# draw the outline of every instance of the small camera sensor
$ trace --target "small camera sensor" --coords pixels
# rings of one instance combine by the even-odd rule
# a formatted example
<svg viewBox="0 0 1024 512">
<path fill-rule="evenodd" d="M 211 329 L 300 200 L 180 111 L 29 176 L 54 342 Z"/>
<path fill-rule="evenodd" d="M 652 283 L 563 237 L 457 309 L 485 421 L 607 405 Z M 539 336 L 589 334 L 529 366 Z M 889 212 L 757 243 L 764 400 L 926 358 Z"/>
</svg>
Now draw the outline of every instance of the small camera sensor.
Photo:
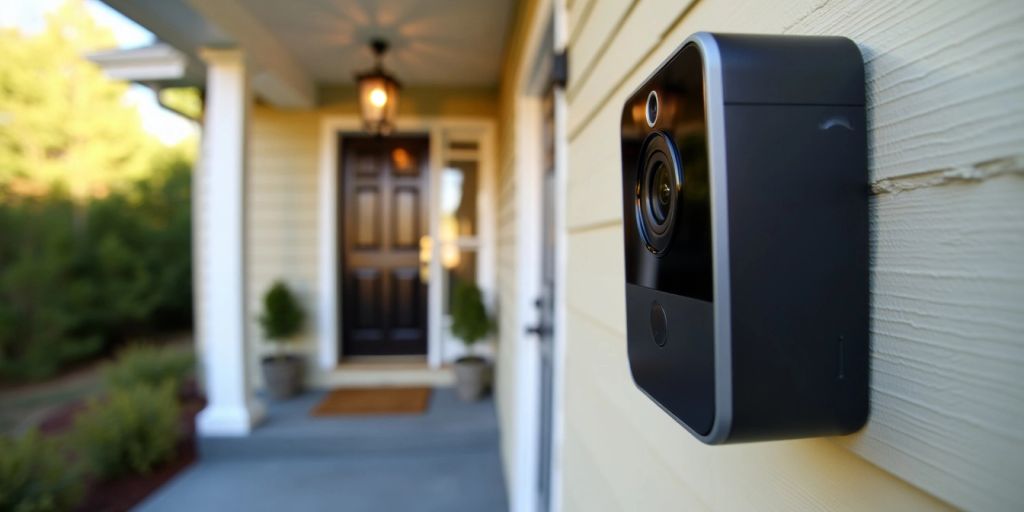
<svg viewBox="0 0 1024 512">
<path fill-rule="evenodd" d="M 646 108 L 646 120 L 649 127 L 654 127 L 658 117 L 659 111 L 659 99 L 656 91 L 653 90 L 648 94 Z"/>
</svg>

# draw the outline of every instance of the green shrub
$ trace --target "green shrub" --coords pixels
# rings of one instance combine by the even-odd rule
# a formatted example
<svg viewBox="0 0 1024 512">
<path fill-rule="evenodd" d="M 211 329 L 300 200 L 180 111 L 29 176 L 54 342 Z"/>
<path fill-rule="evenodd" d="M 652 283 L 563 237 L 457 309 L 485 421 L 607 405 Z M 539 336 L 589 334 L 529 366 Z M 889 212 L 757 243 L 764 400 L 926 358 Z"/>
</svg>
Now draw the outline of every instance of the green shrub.
<svg viewBox="0 0 1024 512">
<path fill-rule="evenodd" d="M 263 312 L 258 319 L 264 331 L 264 335 L 268 340 L 280 342 L 298 333 L 304 319 L 304 314 L 299 304 L 287 286 L 279 280 L 265 294 L 263 300 Z"/>
<path fill-rule="evenodd" d="M 112 478 L 124 475 L 147 473 L 173 456 L 181 433 L 180 424 L 180 409 L 171 382 L 167 382 L 157 387 L 143 386 L 121 389 L 113 388 L 105 399 L 92 401 L 87 409 L 76 419 L 73 435 L 76 448 L 90 471 L 102 478 Z"/>
<path fill-rule="evenodd" d="M 79 267 L 80 244 L 74 232 L 75 207 L 66 196 L 56 193 L 46 198 L 16 198 L 0 195 L 0 377 L 19 380 L 47 377 L 71 362 L 94 355 L 102 348 L 102 336 L 82 328 L 81 312 L 91 307 L 90 284 Z"/>
<path fill-rule="evenodd" d="M 140 386 L 156 387 L 169 381 L 176 391 L 181 391 L 184 383 L 194 373 L 195 359 L 191 351 L 183 347 L 163 345 L 133 345 L 119 351 L 116 361 L 105 370 L 105 379 L 108 387 L 118 389 L 128 389 Z"/>
<path fill-rule="evenodd" d="M 190 166 L 186 158 L 170 156 L 154 163 L 154 173 L 149 179 L 114 191 L 106 197 L 80 204 L 58 189 L 41 196 L 20 196 L 0 186 L 0 380 L 22 380 L 46 378 L 77 361 L 87 359 L 129 338 L 191 326 L 191 245 Z"/>
<path fill-rule="evenodd" d="M 0 437 L 0 510 L 16 512 L 32 512 L 61 511 L 73 509 L 81 497 L 83 488 L 80 484 L 80 476 L 62 455 L 55 441 L 44 438 L 34 431 L 18 438 Z"/>
<path fill-rule="evenodd" d="M 484 305 L 480 289 L 474 284 L 470 282 L 460 281 L 453 291 L 451 311 L 452 317 L 452 323 L 451 330 L 452 334 L 458 337 L 471 349 L 474 344 L 485 337 L 491 330 L 493 325 Z"/>
</svg>

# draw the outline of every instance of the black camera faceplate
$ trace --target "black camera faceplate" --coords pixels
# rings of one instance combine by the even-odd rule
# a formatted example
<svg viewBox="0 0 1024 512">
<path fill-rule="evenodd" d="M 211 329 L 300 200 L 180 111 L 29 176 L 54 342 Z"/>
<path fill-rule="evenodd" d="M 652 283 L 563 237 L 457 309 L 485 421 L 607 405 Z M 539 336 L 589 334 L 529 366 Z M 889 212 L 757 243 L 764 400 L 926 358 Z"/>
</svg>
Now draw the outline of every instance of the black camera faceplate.
<svg viewBox="0 0 1024 512">
<path fill-rule="evenodd" d="M 715 419 L 715 366 L 711 211 L 709 169 L 702 58 L 696 46 L 686 46 L 627 101 L 622 118 L 622 168 L 625 245 L 628 349 L 632 374 L 638 386 L 668 413 L 700 435 L 708 435 Z M 648 187 L 653 163 L 667 165 L 673 170 L 672 210 L 660 227 L 652 212 L 643 188 Z M 658 97 L 658 118 L 652 127 L 648 122 L 649 97 Z M 661 309 L 672 313 L 664 316 L 664 324 L 655 325 L 652 312 Z M 661 226 L 669 232 L 656 233 Z"/>
<path fill-rule="evenodd" d="M 625 225 L 626 279 L 629 283 L 709 302 L 713 299 L 712 285 L 713 281 L 710 186 L 703 83 L 702 60 L 698 50 L 692 45 L 685 48 L 628 100 L 621 123 L 624 191 L 623 204 L 628 219 L 636 219 Z M 665 152 L 681 185 L 672 195 L 673 210 L 665 224 L 671 233 L 658 233 L 654 220 L 638 196 L 645 185 L 641 180 L 646 176 L 644 169 L 653 150 Z M 647 104 L 651 91 L 656 92 L 659 99 L 659 116 L 653 128 L 647 124 Z M 650 227 L 645 233 L 644 222 Z"/>
</svg>

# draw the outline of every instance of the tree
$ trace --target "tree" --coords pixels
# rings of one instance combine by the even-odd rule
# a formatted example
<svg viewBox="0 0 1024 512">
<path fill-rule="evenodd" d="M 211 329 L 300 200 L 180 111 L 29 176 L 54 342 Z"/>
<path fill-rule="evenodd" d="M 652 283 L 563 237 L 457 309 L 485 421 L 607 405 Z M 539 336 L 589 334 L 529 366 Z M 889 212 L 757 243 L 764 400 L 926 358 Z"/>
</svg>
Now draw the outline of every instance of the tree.
<svg viewBox="0 0 1024 512">
<path fill-rule="evenodd" d="M 144 131 L 138 111 L 124 101 L 127 84 L 107 79 L 83 54 L 114 46 L 113 34 L 94 23 L 82 0 L 69 0 L 47 18 L 45 29 L 35 35 L 0 28 L 0 380 L 45 378 L 75 362 L 93 356 L 130 338 L 191 326 L 191 163 L 195 155 L 187 145 L 167 149 Z M 179 94 L 178 103 L 199 111 L 198 99 Z"/>
<path fill-rule="evenodd" d="M 123 100 L 128 85 L 107 79 L 99 68 L 83 58 L 83 54 L 115 46 L 111 32 L 97 25 L 87 11 L 83 0 L 69 0 L 48 16 L 45 29 L 38 34 L 27 35 L 15 29 L 0 29 L 0 118 L 0 184 L 20 194 L 38 195 L 55 186 L 65 188 L 76 201 L 105 196 L 112 188 L 146 176 L 159 143 L 145 133 L 137 110 Z"/>
</svg>

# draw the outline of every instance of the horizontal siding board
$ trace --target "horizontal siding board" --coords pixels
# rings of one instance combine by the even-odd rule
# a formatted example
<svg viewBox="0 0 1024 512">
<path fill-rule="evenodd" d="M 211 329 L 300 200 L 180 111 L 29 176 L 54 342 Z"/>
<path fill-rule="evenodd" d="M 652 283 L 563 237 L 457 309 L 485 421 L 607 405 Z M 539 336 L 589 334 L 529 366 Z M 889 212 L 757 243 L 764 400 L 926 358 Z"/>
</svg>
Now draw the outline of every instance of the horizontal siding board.
<svg viewBox="0 0 1024 512">
<path fill-rule="evenodd" d="M 563 469 L 564 505 L 566 511 L 577 511 L 598 512 L 618 510 L 625 510 L 615 508 L 618 504 L 606 495 L 612 484 L 604 479 L 602 469 L 592 458 L 585 443 L 577 434 L 577 430 L 587 428 L 575 426 L 570 416 L 565 426 L 565 439 L 562 445 L 563 457 L 566 461 L 571 461 Z"/>
<path fill-rule="evenodd" d="M 622 245 L 621 226 L 615 226 L 571 235 L 568 240 L 568 260 L 572 262 L 571 269 L 566 276 L 567 298 L 569 308 L 582 311 L 607 325 L 619 328 L 624 332 L 625 319 L 624 284 L 624 256 Z"/>
<path fill-rule="evenodd" d="M 874 180 L 960 166 L 1019 153 L 1024 143 L 1024 2 L 1012 0 L 959 2 L 938 0 L 929 2 L 830 2 L 786 28 L 788 33 L 846 35 L 858 43 L 866 59 Z"/>
<path fill-rule="evenodd" d="M 578 28 L 575 35 L 570 42 L 573 50 L 568 80 L 570 95 L 575 89 L 575 84 L 583 83 L 580 78 L 588 75 L 597 57 L 607 49 L 630 11 L 639 2 L 636 0 L 620 0 L 616 1 L 596 1 L 591 5 L 586 6 L 586 10 L 581 13 L 581 17 L 586 15 L 582 25 L 573 25 Z"/>
<path fill-rule="evenodd" d="M 996 510 L 1024 509 L 1024 405 L 1024 389 L 1020 384 L 1024 362 L 1024 187 L 1023 177 L 1011 174 L 979 183 L 958 184 L 879 196 L 875 209 L 877 229 L 873 270 L 873 415 L 864 433 L 847 441 L 849 447 L 877 464 L 965 508 Z"/>
<path fill-rule="evenodd" d="M 567 387 L 566 391 L 567 423 L 575 440 L 583 445 L 575 449 L 579 457 L 566 457 L 566 481 L 576 473 L 601 472 L 605 487 L 587 489 L 611 501 L 629 504 L 618 509 L 653 510 L 685 509 L 748 510 L 931 510 L 944 508 L 941 503 L 826 439 L 816 439 L 717 447 L 703 446 L 637 391 L 628 374 L 624 338 L 587 317 L 572 312 L 569 316 L 569 352 L 575 356 L 566 358 Z M 634 504 L 646 500 L 645 507 Z"/>
<path fill-rule="evenodd" d="M 597 0 L 582 0 L 575 2 L 568 2 L 566 6 L 568 21 L 569 32 L 568 37 L 568 42 L 571 46 L 578 39 L 579 34 L 586 25 L 588 19 L 593 7 Z"/>
</svg>

